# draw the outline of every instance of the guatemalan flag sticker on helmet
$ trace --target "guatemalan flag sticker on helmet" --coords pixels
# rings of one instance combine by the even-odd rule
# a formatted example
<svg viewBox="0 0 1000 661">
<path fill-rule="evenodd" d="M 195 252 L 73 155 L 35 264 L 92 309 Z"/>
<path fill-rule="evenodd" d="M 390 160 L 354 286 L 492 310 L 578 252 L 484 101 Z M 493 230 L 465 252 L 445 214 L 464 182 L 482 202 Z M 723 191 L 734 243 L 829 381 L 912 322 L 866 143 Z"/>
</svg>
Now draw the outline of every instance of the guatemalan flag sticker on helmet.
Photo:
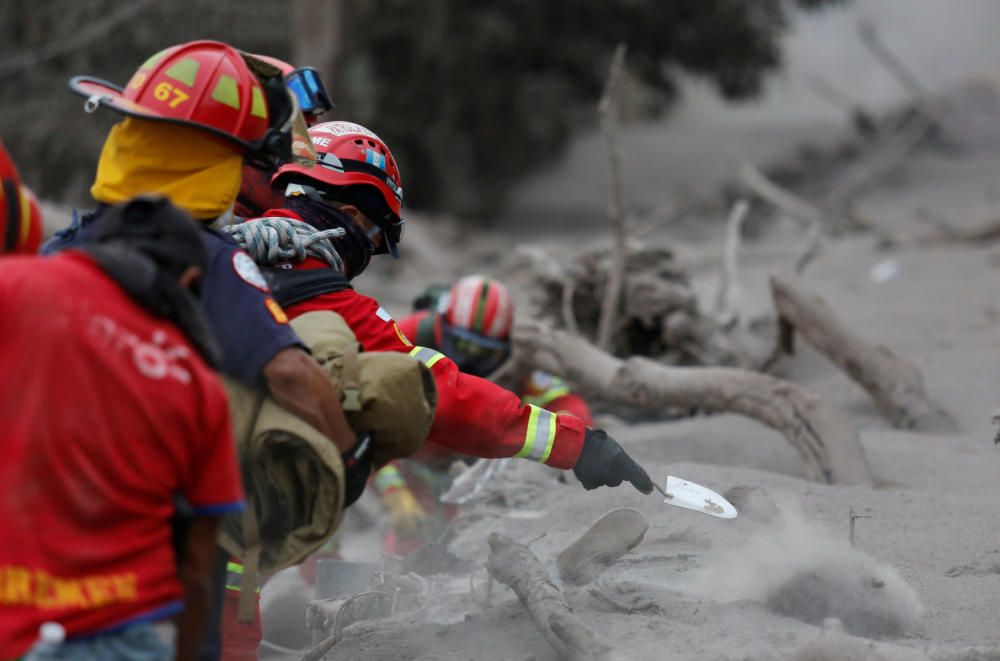
<svg viewBox="0 0 1000 661">
<path fill-rule="evenodd" d="M 371 164 L 383 170 L 386 168 L 386 159 L 384 155 L 372 149 L 366 149 L 366 161 Z"/>
</svg>

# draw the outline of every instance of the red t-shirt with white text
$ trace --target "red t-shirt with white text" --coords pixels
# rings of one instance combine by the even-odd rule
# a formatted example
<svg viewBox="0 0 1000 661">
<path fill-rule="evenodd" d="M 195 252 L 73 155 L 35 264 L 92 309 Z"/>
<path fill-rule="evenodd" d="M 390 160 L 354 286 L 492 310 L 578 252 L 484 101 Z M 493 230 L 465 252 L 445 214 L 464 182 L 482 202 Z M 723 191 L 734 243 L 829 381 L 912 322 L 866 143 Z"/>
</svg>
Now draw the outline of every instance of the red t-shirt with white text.
<svg viewBox="0 0 1000 661">
<path fill-rule="evenodd" d="M 175 493 L 189 500 L 196 514 L 214 515 L 243 509 L 243 496 L 225 393 L 218 377 L 203 363 L 181 332 L 164 320 L 152 317 L 136 304 L 84 254 L 69 252 L 53 257 L 0 257 L 0 551 L 0 658 L 17 657 L 32 645 L 43 622 L 54 621 L 65 626 L 69 639 L 115 629 L 130 623 L 165 618 L 181 610 L 182 587 L 178 579 L 170 526 Z"/>
</svg>

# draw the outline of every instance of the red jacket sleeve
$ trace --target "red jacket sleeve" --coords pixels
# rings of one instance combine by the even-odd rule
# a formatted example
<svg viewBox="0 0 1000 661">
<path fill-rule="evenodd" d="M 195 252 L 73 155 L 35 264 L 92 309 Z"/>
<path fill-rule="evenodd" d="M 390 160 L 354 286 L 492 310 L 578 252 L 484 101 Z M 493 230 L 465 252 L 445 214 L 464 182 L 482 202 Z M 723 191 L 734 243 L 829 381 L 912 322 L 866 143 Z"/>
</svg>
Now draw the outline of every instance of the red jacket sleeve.
<svg viewBox="0 0 1000 661">
<path fill-rule="evenodd" d="M 461 373 L 455 364 L 442 354 L 432 349 L 413 346 L 394 321 L 374 300 L 350 290 L 322 296 L 310 301 L 311 309 L 322 300 L 327 304 L 323 307 L 343 315 L 366 351 L 401 351 L 411 354 L 430 368 L 435 378 L 439 399 L 434 421 L 427 441 L 470 456 L 488 458 L 525 457 L 563 469 L 575 466 L 582 448 L 585 430 L 584 422 L 572 415 L 558 415 L 537 406 L 523 404 L 518 396 L 484 379 Z M 288 313 L 302 313 L 294 306 Z"/>
<path fill-rule="evenodd" d="M 557 413 L 565 413 L 573 415 L 581 419 L 587 427 L 593 427 L 593 420 L 591 412 L 587 403 L 581 396 L 573 393 L 569 393 L 553 400 L 545 406 L 546 409 Z"/>
</svg>

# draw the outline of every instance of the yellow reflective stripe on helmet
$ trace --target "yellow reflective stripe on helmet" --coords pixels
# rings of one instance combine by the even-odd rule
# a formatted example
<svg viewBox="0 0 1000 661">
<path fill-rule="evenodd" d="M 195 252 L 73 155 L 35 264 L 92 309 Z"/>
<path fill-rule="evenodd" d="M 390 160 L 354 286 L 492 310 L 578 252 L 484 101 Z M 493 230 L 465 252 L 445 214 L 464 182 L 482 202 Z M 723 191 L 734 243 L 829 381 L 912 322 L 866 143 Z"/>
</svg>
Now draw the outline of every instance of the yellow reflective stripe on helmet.
<svg viewBox="0 0 1000 661">
<path fill-rule="evenodd" d="M 375 485 L 378 491 L 383 492 L 391 488 L 401 488 L 406 486 L 405 480 L 397 467 L 392 465 L 386 465 L 375 474 Z"/>
<path fill-rule="evenodd" d="M 240 100 L 238 84 L 235 78 L 224 74 L 219 77 L 211 94 L 212 99 L 236 110 L 240 110 Z"/>
<path fill-rule="evenodd" d="M 544 407 L 553 401 L 570 393 L 569 387 L 565 385 L 560 385 L 547 390 L 539 395 L 529 396 L 523 398 L 524 403 L 542 407 Z"/>
<path fill-rule="evenodd" d="M 548 459 L 552 449 L 556 432 L 556 415 L 546 410 L 533 405 L 529 405 L 530 411 L 528 426 L 523 447 L 514 457 L 519 458 L 527 458 L 543 463 Z"/>
<path fill-rule="evenodd" d="M 442 353 L 423 347 L 417 347 L 413 348 L 409 353 L 410 356 L 414 357 L 419 361 L 425 364 L 428 368 L 432 368 L 435 364 L 445 357 Z"/>
</svg>

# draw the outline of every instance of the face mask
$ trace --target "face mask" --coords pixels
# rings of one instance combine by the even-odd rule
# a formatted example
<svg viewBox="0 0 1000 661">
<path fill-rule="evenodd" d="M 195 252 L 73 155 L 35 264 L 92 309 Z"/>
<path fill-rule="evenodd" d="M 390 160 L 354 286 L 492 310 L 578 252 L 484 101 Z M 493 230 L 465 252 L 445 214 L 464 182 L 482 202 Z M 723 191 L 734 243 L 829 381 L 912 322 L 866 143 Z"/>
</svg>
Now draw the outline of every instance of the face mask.
<svg viewBox="0 0 1000 661">
<path fill-rule="evenodd" d="M 285 206 L 299 215 L 303 220 L 319 230 L 342 228 L 346 231 L 343 236 L 328 239 L 334 246 L 344 263 L 348 279 L 352 279 L 363 273 L 375 251 L 375 246 L 372 241 L 347 213 L 320 201 L 312 200 L 305 196 L 286 197 Z"/>
</svg>

